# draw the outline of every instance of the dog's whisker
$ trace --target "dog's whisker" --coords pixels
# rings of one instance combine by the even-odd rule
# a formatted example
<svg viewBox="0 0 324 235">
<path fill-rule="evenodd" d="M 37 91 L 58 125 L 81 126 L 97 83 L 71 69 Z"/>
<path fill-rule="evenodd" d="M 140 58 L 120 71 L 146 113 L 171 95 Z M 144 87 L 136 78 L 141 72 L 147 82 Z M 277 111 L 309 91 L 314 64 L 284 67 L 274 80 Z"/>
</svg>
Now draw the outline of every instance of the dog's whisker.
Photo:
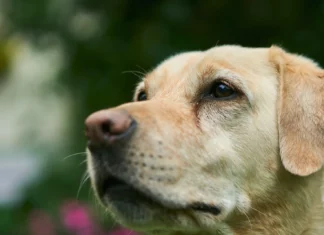
<svg viewBox="0 0 324 235">
<path fill-rule="evenodd" d="M 87 161 L 87 159 L 86 159 L 82 161 L 81 161 L 79 165 L 85 164 Z"/>
<path fill-rule="evenodd" d="M 79 195 L 83 186 L 90 177 L 90 174 L 89 176 L 88 171 L 86 171 L 83 176 L 82 178 L 78 189 L 76 198 L 78 199 L 79 197 Z"/>
<path fill-rule="evenodd" d="M 267 215 L 256 209 L 252 207 L 250 207 L 251 209 L 256 211 L 261 214 L 265 216 L 267 216 Z"/>
<path fill-rule="evenodd" d="M 130 73 L 134 75 L 135 76 L 140 79 L 145 76 L 145 74 L 139 71 L 133 71 L 129 70 L 131 71 L 123 71 L 122 74 Z"/>
<path fill-rule="evenodd" d="M 63 161 L 74 156 L 85 154 L 87 153 L 85 152 L 77 152 L 79 153 L 75 153 L 67 156 L 62 159 Z"/>
<path fill-rule="evenodd" d="M 146 70 L 142 67 L 139 65 L 137 65 L 135 66 L 142 70 L 142 73 L 147 74 L 148 73 L 147 70 Z"/>
</svg>

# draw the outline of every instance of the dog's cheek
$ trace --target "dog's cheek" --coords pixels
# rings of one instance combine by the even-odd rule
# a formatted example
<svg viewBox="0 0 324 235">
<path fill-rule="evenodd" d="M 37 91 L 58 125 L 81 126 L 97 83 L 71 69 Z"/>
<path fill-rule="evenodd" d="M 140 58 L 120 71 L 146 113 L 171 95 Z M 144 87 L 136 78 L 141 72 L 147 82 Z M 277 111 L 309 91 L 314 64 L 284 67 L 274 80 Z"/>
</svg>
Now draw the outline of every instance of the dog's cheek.
<svg viewBox="0 0 324 235">
<path fill-rule="evenodd" d="M 244 120 L 249 113 L 249 109 L 248 105 L 244 102 L 240 101 L 241 102 L 229 101 L 208 101 L 200 104 L 197 108 L 197 117 L 199 121 L 200 126 L 207 132 L 212 135 L 213 134 L 213 128 L 217 127 L 221 128 L 225 130 L 229 130 L 233 128 L 242 127 Z"/>
<path fill-rule="evenodd" d="M 209 156 L 208 162 L 210 170 L 235 181 L 242 192 L 246 192 L 251 190 L 251 195 L 262 195 L 267 187 L 273 185 L 275 181 L 275 176 L 280 166 L 277 156 L 277 144 L 274 137 L 275 133 L 273 125 L 267 127 L 263 121 L 264 115 L 258 113 L 259 118 L 255 118 L 255 116 L 245 104 L 238 103 L 227 106 L 218 106 L 214 103 L 202 105 L 198 111 L 198 117 L 202 131 L 208 135 L 209 140 L 206 145 L 206 150 Z M 263 188 L 259 183 L 264 184 Z"/>
</svg>

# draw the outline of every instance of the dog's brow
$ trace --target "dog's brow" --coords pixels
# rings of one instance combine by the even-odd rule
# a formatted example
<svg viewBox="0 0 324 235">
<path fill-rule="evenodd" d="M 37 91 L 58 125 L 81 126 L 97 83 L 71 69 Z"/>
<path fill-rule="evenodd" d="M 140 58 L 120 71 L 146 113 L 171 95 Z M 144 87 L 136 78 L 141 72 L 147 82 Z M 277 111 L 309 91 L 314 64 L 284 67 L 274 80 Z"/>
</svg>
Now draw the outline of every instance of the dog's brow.
<svg viewBox="0 0 324 235">
<path fill-rule="evenodd" d="M 205 66 L 200 72 L 199 71 L 198 77 L 200 80 L 206 78 L 210 77 L 217 71 L 214 66 L 210 65 Z"/>
<path fill-rule="evenodd" d="M 139 83 L 136 88 L 137 91 L 143 89 L 145 86 L 145 81 L 143 81 Z"/>
</svg>

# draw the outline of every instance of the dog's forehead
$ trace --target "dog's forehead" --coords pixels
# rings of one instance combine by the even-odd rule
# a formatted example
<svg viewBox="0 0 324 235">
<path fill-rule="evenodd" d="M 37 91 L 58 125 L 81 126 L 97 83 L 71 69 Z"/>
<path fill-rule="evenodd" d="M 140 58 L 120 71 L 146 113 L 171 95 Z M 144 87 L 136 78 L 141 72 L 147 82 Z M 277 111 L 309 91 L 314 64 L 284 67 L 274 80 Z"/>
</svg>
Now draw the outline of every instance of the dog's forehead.
<svg viewBox="0 0 324 235">
<path fill-rule="evenodd" d="M 217 64 L 214 66 L 219 66 L 228 69 L 233 69 L 237 71 L 243 70 L 245 71 L 249 70 L 257 73 L 264 71 L 265 67 L 269 65 L 269 48 L 250 48 L 238 46 L 226 45 L 227 46 L 215 47 L 210 49 L 205 52 L 204 58 L 200 61 L 199 65 L 212 64 Z"/>
<path fill-rule="evenodd" d="M 169 77 L 183 73 L 185 73 L 196 64 L 202 58 L 204 53 L 202 52 L 196 51 L 194 52 L 187 52 L 178 54 L 167 59 L 158 65 L 153 71 L 147 78 L 148 79 L 155 79 L 159 77 Z M 152 75 L 154 76 L 149 76 Z"/>
<path fill-rule="evenodd" d="M 248 83 L 251 83 L 252 88 L 262 81 L 259 78 L 257 82 L 255 77 L 267 77 L 272 70 L 270 72 L 269 59 L 269 52 L 268 48 L 248 48 L 237 46 L 222 46 L 218 47 L 215 47 L 206 51 L 199 51 L 182 53 L 169 58 L 156 67 L 153 71 L 146 76 L 144 80 L 149 96 L 153 97 L 157 94 L 170 96 L 172 90 L 176 90 L 178 92 L 185 91 L 186 94 L 193 94 L 195 89 L 198 87 L 201 79 L 213 79 L 213 76 L 204 76 L 205 72 L 221 70 L 230 71 L 237 75 Z M 182 87 L 182 89 L 177 88 Z"/>
<path fill-rule="evenodd" d="M 204 71 L 206 67 L 214 66 L 216 68 L 222 67 L 226 69 L 241 68 L 245 70 L 252 69 L 255 73 L 260 68 L 268 63 L 268 48 L 247 48 L 238 46 L 227 45 L 223 46 L 215 47 L 205 51 L 198 51 L 182 53 L 171 57 L 159 64 L 146 78 L 146 80 L 154 79 L 155 80 L 170 78 L 180 78 L 193 72 L 200 73 Z"/>
<path fill-rule="evenodd" d="M 179 54 L 171 57 L 159 64 L 153 71 L 146 75 L 144 79 L 145 86 L 148 91 L 148 93 L 152 95 L 157 93 L 158 91 L 161 92 L 171 90 L 170 86 L 174 87 L 182 81 L 185 80 L 195 67 L 198 62 L 202 59 L 204 53 L 197 51 L 195 52 L 188 52 Z"/>
</svg>

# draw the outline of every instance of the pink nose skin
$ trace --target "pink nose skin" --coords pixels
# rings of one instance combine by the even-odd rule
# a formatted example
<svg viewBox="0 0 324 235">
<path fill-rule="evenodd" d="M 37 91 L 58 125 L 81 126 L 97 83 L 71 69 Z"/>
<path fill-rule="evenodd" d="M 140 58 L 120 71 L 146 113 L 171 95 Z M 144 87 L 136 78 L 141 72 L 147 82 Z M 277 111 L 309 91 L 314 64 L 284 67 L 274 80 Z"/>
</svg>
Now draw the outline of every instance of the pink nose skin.
<svg viewBox="0 0 324 235">
<path fill-rule="evenodd" d="M 87 118 L 85 122 L 86 128 L 86 135 L 89 141 L 89 145 L 97 146 L 102 145 L 112 145 L 118 140 L 126 136 L 131 133 L 130 129 L 136 125 L 135 121 L 130 116 L 127 111 L 123 110 L 116 110 L 112 109 L 110 110 L 103 110 L 96 112 L 92 114 Z"/>
</svg>

